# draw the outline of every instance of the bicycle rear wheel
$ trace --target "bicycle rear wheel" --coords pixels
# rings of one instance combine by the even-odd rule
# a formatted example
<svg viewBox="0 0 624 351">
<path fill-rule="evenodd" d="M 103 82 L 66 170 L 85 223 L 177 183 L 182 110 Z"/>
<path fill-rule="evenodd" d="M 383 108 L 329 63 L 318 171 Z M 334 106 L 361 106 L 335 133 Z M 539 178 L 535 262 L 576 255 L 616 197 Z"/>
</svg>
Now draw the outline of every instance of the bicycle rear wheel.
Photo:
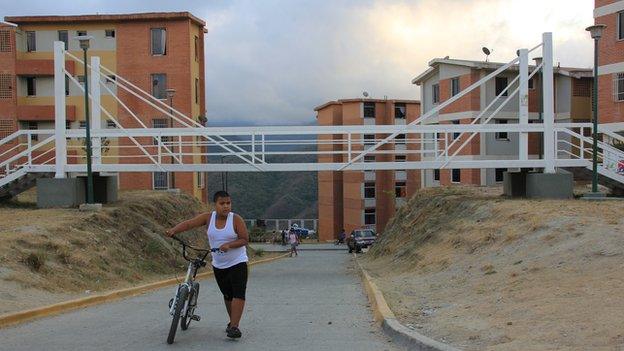
<svg viewBox="0 0 624 351">
<path fill-rule="evenodd" d="M 183 284 L 178 290 L 178 292 L 175 304 L 174 311 L 170 328 L 167 340 L 167 344 L 173 344 L 174 340 L 181 314 L 184 307 L 189 294 L 188 287 Z"/>
</svg>

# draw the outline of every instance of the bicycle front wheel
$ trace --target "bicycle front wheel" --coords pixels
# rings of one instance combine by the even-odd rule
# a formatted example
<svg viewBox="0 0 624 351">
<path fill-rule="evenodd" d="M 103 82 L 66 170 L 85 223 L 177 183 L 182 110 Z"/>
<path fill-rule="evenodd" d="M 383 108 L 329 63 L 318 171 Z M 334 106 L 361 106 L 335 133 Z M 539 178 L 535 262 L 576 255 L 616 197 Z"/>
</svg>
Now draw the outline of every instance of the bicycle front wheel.
<svg viewBox="0 0 624 351">
<path fill-rule="evenodd" d="M 167 344 L 173 344 L 178 325 L 182 311 L 186 303 L 188 296 L 189 292 L 187 286 L 183 285 L 178 290 L 176 301 L 175 303 L 174 312 L 167 340 Z"/>
</svg>

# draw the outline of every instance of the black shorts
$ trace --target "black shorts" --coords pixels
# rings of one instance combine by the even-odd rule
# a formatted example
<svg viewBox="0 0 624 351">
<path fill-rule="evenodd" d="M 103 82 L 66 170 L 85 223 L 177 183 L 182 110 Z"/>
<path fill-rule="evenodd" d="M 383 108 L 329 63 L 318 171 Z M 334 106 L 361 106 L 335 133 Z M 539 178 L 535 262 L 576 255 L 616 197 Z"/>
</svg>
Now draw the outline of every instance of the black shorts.
<svg viewBox="0 0 624 351">
<path fill-rule="evenodd" d="M 223 269 L 213 267 L 215 279 L 226 301 L 230 301 L 234 298 L 245 300 L 246 288 L 248 273 L 247 262 L 242 262 L 231 267 Z"/>
</svg>

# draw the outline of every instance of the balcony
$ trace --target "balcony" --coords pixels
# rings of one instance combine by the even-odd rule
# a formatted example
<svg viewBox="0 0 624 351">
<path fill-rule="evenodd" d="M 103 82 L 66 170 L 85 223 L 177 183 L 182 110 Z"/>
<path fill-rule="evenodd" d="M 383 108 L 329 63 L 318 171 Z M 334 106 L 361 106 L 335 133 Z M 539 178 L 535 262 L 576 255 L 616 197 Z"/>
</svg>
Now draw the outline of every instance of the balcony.
<svg viewBox="0 0 624 351">
<path fill-rule="evenodd" d="M 54 105 L 17 105 L 17 119 L 21 121 L 55 121 L 55 116 Z M 75 106 L 66 106 L 66 119 L 69 121 L 76 121 L 75 112 Z"/>
<path fill-rule="evenodd" d="M 21 76 L 54 76 L 54 60 L 34 59 L 22 59 L 16 61 L 16 75 Z M 75 61 L 66 61 L 65 66 L 66 70 L 73 76 L 75 72 Z"/>
</svg>

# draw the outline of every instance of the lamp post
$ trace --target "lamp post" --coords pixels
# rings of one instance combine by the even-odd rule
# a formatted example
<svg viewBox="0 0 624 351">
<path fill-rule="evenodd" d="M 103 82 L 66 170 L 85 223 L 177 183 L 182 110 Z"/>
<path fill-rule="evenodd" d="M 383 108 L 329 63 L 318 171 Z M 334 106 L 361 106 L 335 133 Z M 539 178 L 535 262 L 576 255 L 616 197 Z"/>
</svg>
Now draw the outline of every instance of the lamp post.
<svg viewBox="0 0 624 351">
<path fill-rule="evenodd" d="M 541 125 L 543 122 L 543 105 L 542 90 L 541 86 L 542 82 L 542 71 L 541 68 L 537 74 L 537 82 L 533 85 L 538 93 L 537 95 L 538 105 L 538 120 Z M 538 158 L 541 159 L 543 158 L 543 134 L 539 134 L 538 149 Z M 536 68 L 540 66 L 543 61 L 543 57 L 535 57 L 534 59 L 536 63 Z"/>
<path fill-rule="evenodd" d="M 592 173 L 593 171 L 592 180 L 592 197 L 599 197 L 603 195 L 598 192 L 598 176 L 597 165 L 598 161 L 597 157 L 598 151 L 598 80 L 598 63 L 599 41 L 606 26 L 602 24 L 598 24 L 585 29 L 590 32 L 592 39 L 594 39 L 594 71 L 593 94 L 593 142 Z"/>
<path fill-rule="evenodd" d="M 79 36 L 74 38 L 79 41 L 80 47 L 83 51 L 84 69 L 84 84 L 85 116 L 86 138 L 87 173 L 87 204 L 94 204 L 93 174 L 92 173 L 92 152 L 91 148 L 90 125 L 89 98 L 89 92 L 87 60 L 87 54 L 90 44 L 91 36 Z"/>
<path fill-rule="evenodd" d="M 167 97 L 169 99 L 170 111 L 170 115 L 173 115 L 173 98 L 175 94 L 176 90 L 172 88 L 165 89 Z M 171 184 L 170 188 L 174 189 L 175 187 L 175 174 L 172 170 L 170 174 Z M 172 151 L 171 159 L 171 163 L 173 166 L 174 162 L 174 158 L 173 153 L 174 147 L 172 142 L 171 145 L 171 153 Z M 169 119 L 169 127 L 173 129 L 173 119 L 171 116 Z M 170 141 L 173 141 L 173 137 L 171 137 Z"/>
</svg>

